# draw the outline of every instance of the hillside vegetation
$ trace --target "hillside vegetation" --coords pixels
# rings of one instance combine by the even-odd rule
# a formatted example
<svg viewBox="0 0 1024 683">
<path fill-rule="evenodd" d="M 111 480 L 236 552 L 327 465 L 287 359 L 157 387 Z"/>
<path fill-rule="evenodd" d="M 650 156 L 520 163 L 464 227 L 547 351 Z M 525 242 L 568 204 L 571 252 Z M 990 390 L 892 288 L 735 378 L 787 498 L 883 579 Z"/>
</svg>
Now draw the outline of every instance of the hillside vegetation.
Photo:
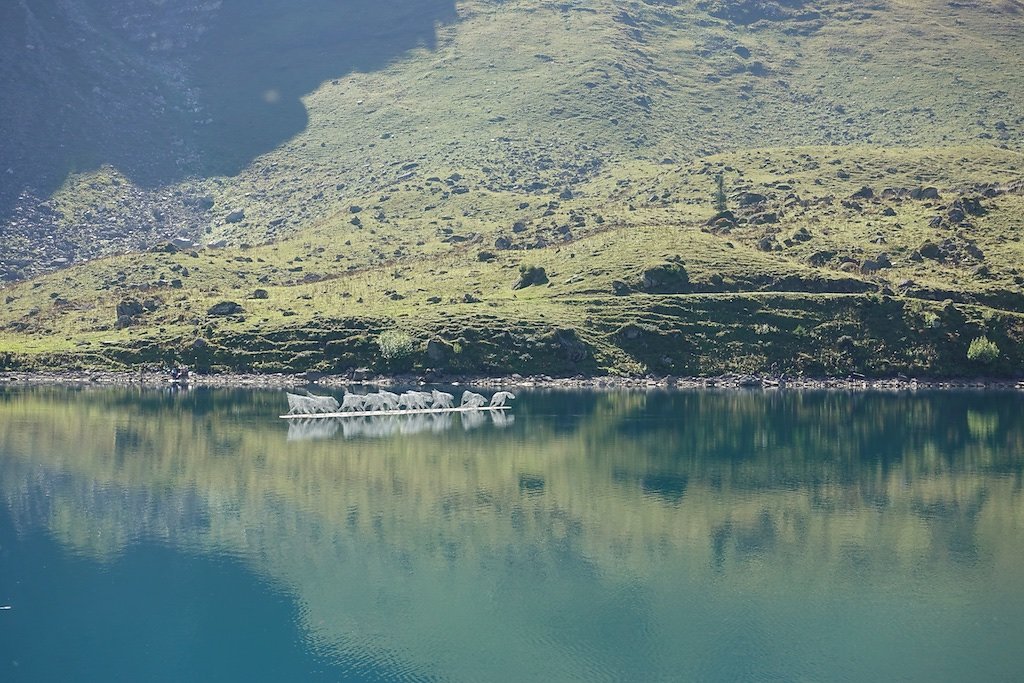
<svg viewBox="0 0 1024 683">
<path fill-rule="evenodd" d="M 868 4 L 836 1 L 482 2 L 327 3 L 182 3 L 174 12 L 137 0 L 115 22 L 98 2 L 78 1 L 5 8 L 34 50 L 5 38 L 0 73 L 8 93 L 33 92 L 35 99 L 3 95 L 4 157 L 14 159 L 2 200 L 0 362 L 7 367 L 115 367 L 177 360 L 216 370 L 343 372 L 359 365 L 390 372 L 704 374 L 771 371 L 816 374 L 1020 375 L 1024 334 L 1024 276 L 1020 230 L 1024 206 L 1023 3 L 897 0 Z M 96 92 L 104 105 L 41 117 L 38 107 Z M 62 31 L 87 24 L 93 32 L 56 50 Z M 967 353 L 977 338 L 994 343 L 995 353 Z"/>
</svg>

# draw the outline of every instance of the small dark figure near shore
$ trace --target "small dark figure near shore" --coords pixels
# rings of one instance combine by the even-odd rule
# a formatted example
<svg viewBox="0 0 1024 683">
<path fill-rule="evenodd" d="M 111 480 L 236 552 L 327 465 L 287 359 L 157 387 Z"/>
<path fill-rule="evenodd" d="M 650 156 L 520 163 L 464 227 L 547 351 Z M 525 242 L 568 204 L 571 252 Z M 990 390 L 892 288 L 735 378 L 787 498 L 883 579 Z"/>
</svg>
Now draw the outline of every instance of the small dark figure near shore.
<svg viewBox="0 0 1024 683">
<path fill-rule="evenodd" d="M 187 366 L 175 366 L 171 371 L 171 380 L 178 382 L 187 382 L 189 377 L 189 371 Z"/>
</svg>

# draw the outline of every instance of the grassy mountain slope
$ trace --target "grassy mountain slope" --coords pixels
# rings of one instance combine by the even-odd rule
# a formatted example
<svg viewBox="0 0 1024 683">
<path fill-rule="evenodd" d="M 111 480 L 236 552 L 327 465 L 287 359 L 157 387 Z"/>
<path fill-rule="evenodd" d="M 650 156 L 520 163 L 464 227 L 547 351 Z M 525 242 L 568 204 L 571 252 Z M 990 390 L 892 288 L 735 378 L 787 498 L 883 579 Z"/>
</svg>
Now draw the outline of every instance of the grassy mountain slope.
<svg viewBox="0 0 1024 683">
<path fill-rule="evenodd" d="M 257 12 L 214 17 L 211 24 L 260 31 L 217 43 L 223 56 L 176 62 L 196 94 L 198 115 L 231 123 L 212 135 L 185 124 L 182 144 L 200 160 L 182 180 L 153 185 L 111 156 L 91 171 L 71 174 L 44 204 L 54 233 L 73 259 L 136 249 L 172 235 L 229 245 L 224 249 L 167 248 L 91 261 L 6 287 L 0 342 L 6 364 L 104 365 L 182 359 L 203 366 L 244 369 L 444 368 L 462 371 L 697 373 L 775 369 L 822 373 L 1018 374 L 1024 315 L 1019 231 L 1024 189 L 1019 35 L 1024 22 L 1019 3 L 822 2 L 464 2 L 449 10 L 431 5 L 434 21 L 403 24 L 411 5 L 385 16 L 366 6 L 355 25 L 388 28 L 358 34 L 378 51 L 362 60 L 325 38 L 324 6 L 286 15 L 270 0 Z M 45 224 L 36 211 L 27 218 L 15 210 L 3 256 L 22 275 L 49 269 L 65 256 L 24 234 L 24 223 Z M 409 353 L 386 363 L 379 355 L 378 334 L 397 329 L 412 338 Z M 230 87 L 220 111 L 203 94 L 239 79 L 238 60 L 252 52 L 252 76 Z M 995 341 L 1001 354 L 991 362 L 967 361 L 967 344 L 980 335 Z M 712 192 L 722 173 L 731 212 L 716 218 Z M 533 285 L 513 288 L 529 268 L 545 269 Z M 269 149 L 289 119 L 304 123 Z M 261 102 L 247 111 L 230 92 Z"/>
</svg>

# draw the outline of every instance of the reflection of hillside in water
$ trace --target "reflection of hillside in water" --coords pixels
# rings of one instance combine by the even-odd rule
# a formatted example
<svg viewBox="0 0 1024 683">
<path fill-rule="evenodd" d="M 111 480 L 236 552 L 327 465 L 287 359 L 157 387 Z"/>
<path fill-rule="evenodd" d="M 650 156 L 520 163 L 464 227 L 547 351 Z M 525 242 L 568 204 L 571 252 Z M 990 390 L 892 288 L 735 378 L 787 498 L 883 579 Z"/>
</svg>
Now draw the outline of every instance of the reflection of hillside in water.
<svg viewBox="0 0 1024 683">
<path fill-rule="evenodd" d="M 345 439 L 366 438 L 384 438 L 399 435 L 411 435 L 423 432 L 441 433 L 451 428 L 456 422 L 452 413 L 384 415 L 336 418 L 309 418 L 289 419 L 287 441 L 298 441 L 333 438 L 340 432 Z M 514 423 L 514 415 L 501 411 L 474 411 L 459 413 L 458 421 L 465 430 L 475 429 L 489 423 L 497 427 L 507 427 Z"/>
<path fill-rule="evenodd" d="M 1021 493 L 1024 434 L 1020 396 L 966 395 L 899 396 L 818 394 L 522 394 L 516 406 L 517 420 L 505 429 L 421 429 L 397 439 L 333 438 L 287 441 L 292 429 L 272 417 L 280 401 L 273 395 L 239 395 L 230 400 L 198 393 L 191 406 L 125 398 L 121 392 L 90 392 L 84 401 L 53 390 L 0 393 L 0 491 L 22 528 L 44 526 L 77 550 L 106 558 L 141 537 L 240 556 L 262 573 L 283 582 L 300 598 L 315 638 L 397 649 L 415 661 L 434 663 L 442 674 L 461 652 L 440 653 L 418 633 L 447 629 L 445 647 L 480 647 L 482 620 L 491 638 L 508 644 L 490 665 L 509 665 L 501 657 L 535 657 L 535 648 L 558 650 L 557 616 L 587 604 L 617 608 L 624 625 L 619 638 L 655 638 L 649 623 L 685 619 L 703 600 L 675 580 L 685 574 L 695 586 L 719 586 L 726 604 L 752 585 L 826 592 L 839 584 L 929 582 L 954 573 L 1019 590 L 1024 563 L 1024 498 Z M 627 670 L 630 662 L 608 661 L 609 671 Z"/>
</svg>

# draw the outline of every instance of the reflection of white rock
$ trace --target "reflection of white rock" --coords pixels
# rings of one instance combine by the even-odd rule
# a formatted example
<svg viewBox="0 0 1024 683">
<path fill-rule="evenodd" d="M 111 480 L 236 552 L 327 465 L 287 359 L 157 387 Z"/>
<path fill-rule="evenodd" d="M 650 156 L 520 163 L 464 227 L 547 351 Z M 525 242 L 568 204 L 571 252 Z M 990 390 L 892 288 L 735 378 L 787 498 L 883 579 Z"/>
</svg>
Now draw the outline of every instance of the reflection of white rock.
<svg viewBox="0 0 1024 683">
<path fill-rule="evenodd" d="M 333 419 L 306 419 L 290 420 L 287 439 L 289 441 L 307 440 L 328 438 L 334 436 L 338 430 L 338 421 Z"/>
<path fill-rule="evenodd" d="M 486 422 L 486 415 L 481 411 L 475 410 L 461 413 L 461 419 L 464 430 L 468 430 L 478 428 Z"/>
<path fill-rule="evenodd" d="M 451 413 L 432 414 L 431 432 L 435 433 L 439 433 L 451 428 L 453 422 Z"/>
<path fill-rule="evenodd" d="M 425 414 L 419 414 L 417 415 L 411 415 L 401 421 L 400 426 L 400 432 L 403 434 L 415 434 L 430 429 L 430 418 Z"/>
<path fill-rule="evenodd" d="M 411 435 L 428 431 L 439 433 L 451 428 L 453 424 L 453 412 L 427 412 L 402 415 L 384 411 L 371 415 L 330 418 L 305 418 L 291 420 L 287 437 L 289 441 L 330 438 L 340 430 L 344 438 L 382 438 L 398 434 Z M 472 410 L 460 412 L 462 426 L 466 430 L 476 429 L 487 423 L 489 414 L 493 426 L 504 427 L 513 424 L 515 417 L 502 410 L 480 410 L 474 405 Z M 409 396 L 403 393 L 403 398 L 414 403 L 434 397 L 421 391 L 419 396 Z M 379 397 L 383 403 L 387 398 L 375 392 L 364 397 Z M 346 394 L 345 401 L 352 397 L 357 395 Z M 298 397 L 305 400 L 309 397 Z"/>
<path fill-rule="evenodd" d="M 354 438 L 362 435 L 362 418 L 355 419 L 342 419 L 342 433 L 344 438 Z"/>
<path fill-rule="evenodd" d="M 390 436 L 398 432 L 400 420 L 392 416 L 388 417 L 382 416 L 380 417 L 375 416 L 369 417 L 361 418 L 353 422 L 351 436 L 360 436 L 364 437 L 377 438 Z M 350 432 L 346 430 L 344 434 L 346 438 L 350 438 Z"/>
<path fill-rule="evenodd" d="M 440 432 L 450 428 L 452 424 L 451 414 L 418 414 L 414 415 L 386 415 L 349 418 L 341 420 L 343 438 L 379 438 L 392 436 L 396 434 L 409 435 L 427 431 Z"/>
<path fill-rule="evenodd" d="M 515 416 L 504 411 L 490 411 L 491 413 L 492 422 L 496 427 L 503 428 L 512 425 L 515 420 Z"/>
</svg>

